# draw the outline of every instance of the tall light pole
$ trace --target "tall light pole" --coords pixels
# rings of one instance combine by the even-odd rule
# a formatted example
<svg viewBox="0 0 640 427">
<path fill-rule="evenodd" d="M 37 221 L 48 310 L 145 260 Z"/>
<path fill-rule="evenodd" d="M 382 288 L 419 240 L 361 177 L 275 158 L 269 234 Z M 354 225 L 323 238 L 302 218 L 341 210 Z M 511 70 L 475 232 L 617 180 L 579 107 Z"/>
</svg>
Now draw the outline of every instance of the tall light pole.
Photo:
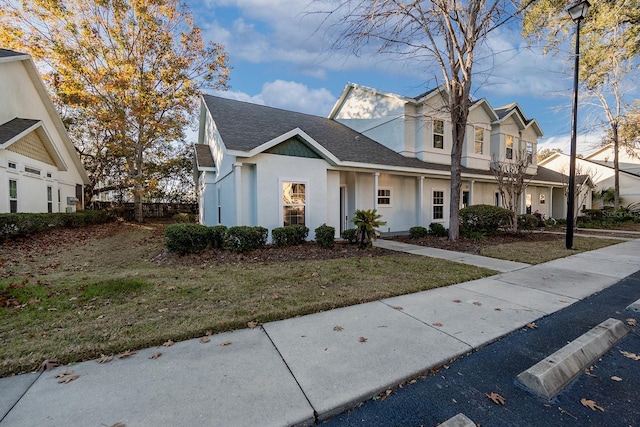
<svg viewBox="0 0 640 427">
<path fill-rule="evenodd" d="M 566 249 L 572 249 L 573 244 L 575 205 L 575 170 L 576 156 L 577 134 L 577 117 L 578 95 L 579 65 L 579 45 L 580 23 L 586 16 L 588 10 L 591 5 L 587 0 L 582 0 L 569 7 L 568 10 L 572 20 L 576 23 L 576 34 L 573 93 L 572 122 L 570 156 L 569 187 L 568 189 L 567 212 Z"/>
</svg>

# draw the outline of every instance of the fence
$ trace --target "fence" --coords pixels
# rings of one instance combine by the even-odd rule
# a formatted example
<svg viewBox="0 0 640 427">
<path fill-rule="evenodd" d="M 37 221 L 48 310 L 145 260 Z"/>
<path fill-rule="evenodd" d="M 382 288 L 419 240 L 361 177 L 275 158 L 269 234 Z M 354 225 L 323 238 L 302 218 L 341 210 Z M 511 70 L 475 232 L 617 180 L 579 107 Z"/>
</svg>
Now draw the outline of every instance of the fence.
<svg viewBox="0 0 640 427">
<path fill-rule="evenodd" d="M 179 213 L 187 213 L 196 214 L 198 211 L 198 203 L 143 203 L 143 214 L 145 218 L 169 218 Z M 128 220 L 133 220 L 135 217 L 134 203 L 123 203 L 101 202 L 97 201 L 90 204 L 89 208 L 96 210 L 110 210 L 116 212 L 118 216 Z"/>
</svg>

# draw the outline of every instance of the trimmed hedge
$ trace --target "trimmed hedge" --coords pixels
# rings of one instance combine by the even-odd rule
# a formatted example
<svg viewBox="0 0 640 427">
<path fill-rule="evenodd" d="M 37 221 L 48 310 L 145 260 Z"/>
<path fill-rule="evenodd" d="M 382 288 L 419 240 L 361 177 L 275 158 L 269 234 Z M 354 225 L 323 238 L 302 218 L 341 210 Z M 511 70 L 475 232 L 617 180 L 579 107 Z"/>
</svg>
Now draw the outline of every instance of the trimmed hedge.
<svg viewBox="0 0 640 427">
<path fill-rule="evenodd" d="M 323 225 L 315 229 L 316 242 L 321 248 L 329 249 L 333 247 L 335 243 L 335 228 L 331 226 Z"/>
<path fill-rule="evenodd" d="M 169 251 L 184 255 L 190 253 L 198 253 L 203 251 L 208 247 L 210 235 L 209 227 L 197 224 L 180 223 L 178 224 L 170 224 L 165 229 L 165 235 L 167 247 Z"/>
<path fill-rule="evenodd" d="M 429 232 L 428 231 L 425 227 L 421 226 L 414 226 L 409 229 L 409 233 L 411 238 L 413 239 L 417 239 L 422 238 L 427 236 Z"/>
<path fill-rule="evenodd" d="M 536 215 L 530 214 L 522 214 L 517 216 L 517 226 L 518 230 L 524 230 L 529 231 L 538 228 L 539 224 L 539 219 Z"/>
<path fill-rule="evenodd" d="M 429 233 L 437 237 L 447 237 L 448 235 L 448 231 L 441 223 L 437 223 L 433 222 L 429 225 Z"/>
<path fill-rule="evenodd" d="M 241 253 L 264 247 L 266 243 L 268 235 L 268 231 L 266 228 L 258 226 L 234 226 L 227 229 L 224 247 L 234 252 Z"/>
<path fill-rule="evenodd" d="M 73 213 L 24 213 L 0 214 L 0 242 L 41 232 L 56 228 L 77 228 L 95 224 L 106 223 L 115 219 L 108 211 L 100 210 L 86 210 Z"/>
<path fill-rule="evenodd" d="M 214 226 L 208 226 L 208 239 L 209 243 L 213 248 L 218 249 L 223 249 L 226 237 L 227 227 L 223 225 L 218 225 Z"/>
<path fill-rule="evenodd" d="M 481 205 L 474 205 L 461 209 L 459 213 L 460 221 L 460 230 L 463 234 L 473 232 L 478 232 L 486 234 L 496 233 L 499 229 L 509 225 L 512 212 L 507 209 L 490 205 Z"/>
<path fill-rule="evenodd" d="M 303 244 L 305 242 L 309 232 L 308 226 L 300 225 L 290 225 L 282 227 L 274 228 L 272 231 L 272 237 L 273 243 L 277 246 L 294 246 Z"/>
<path fill-rule="evenodd" d="M 341 234 L 341 238 L 348 242 L 350 244 L 355 244 L 357 241 L 357 229 L 353 228 L 349 229 L 345 229 Z"/>
</svg>

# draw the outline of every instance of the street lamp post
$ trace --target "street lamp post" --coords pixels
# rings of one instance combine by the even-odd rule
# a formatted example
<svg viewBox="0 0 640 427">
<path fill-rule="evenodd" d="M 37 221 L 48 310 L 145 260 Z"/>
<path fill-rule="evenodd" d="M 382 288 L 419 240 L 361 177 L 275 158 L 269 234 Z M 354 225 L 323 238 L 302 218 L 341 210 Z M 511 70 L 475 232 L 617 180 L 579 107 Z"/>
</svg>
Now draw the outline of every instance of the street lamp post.
<svg viewBox="0 0 640 427">
<path fill-rule="evenodd" d="M 576 34 L 573 93 L 572 120 L 570 158 L 569 183 L 567 205 L 566 249 L 572 249 L 573 244 L 575 205 L 575 173 L 577 134 L 577 117 L 578 95 L 579 61 L 579 45 L 580 23 L 586 16 L 590 3 L 586 0 L 582 0 L 569 7 L 568 10 L 572 20 L 576 23 Z"/>
</svg>

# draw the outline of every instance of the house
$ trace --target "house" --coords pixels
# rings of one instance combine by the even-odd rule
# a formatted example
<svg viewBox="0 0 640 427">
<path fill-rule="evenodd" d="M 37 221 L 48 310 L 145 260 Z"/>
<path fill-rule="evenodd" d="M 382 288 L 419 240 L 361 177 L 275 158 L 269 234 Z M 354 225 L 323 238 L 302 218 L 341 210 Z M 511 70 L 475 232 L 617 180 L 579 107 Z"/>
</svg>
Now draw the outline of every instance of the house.
<svg viewBox="0 0 640 427">
<path fill-rule="evenodd" d="M 593 183 L 593 193 L 597 194 L 614 187 L 613 145 L 609 144 L 598 149 L 581 158 L 576 158 L 576 174 L 589 175 Z M 634 156 L 625 149 L 621 149 L 619 153 L 619 171 L 620 195 L 623 207 L 635 203 L 640 203 L 640 152 Z M 570 156 L 563 153 L 555 153 L 539 163 L 550 169 L 567 174 L 569 169 Z M 601 199 L 589 197 L 584 205 L 587 209 L 592 208 L 600 208 L 604 205 Z"/>
<path fill-rule="evenodd" d="M 448 227 L 450 180 L 451 123 L 442 108 L 442 87 L 415 98 L 409 98 L 349 83 L 327 118 L 300 113 L 207 95 L 202 96 L 199 137 L 195 149 L 195 173 L 200 209 L 200 222 L 207 225 L 260 225 L 271 229 L 291 224 L 305 224 L 310 230 L 310 238 L 314 238 L 313 230 L 323 224 L 335 227 L 337 234 L 353 225 L 349 222 L 357 209 L 377 209 L 387 223 L 384 232 L 405 231 L 416 225 L 427 226 L 434 221 Z M 536 210 L 548 216 L 558 216 L 566 211 L 562 175 L 535 164 L 535 148 L 542 133 L 536 122 L 525 117 L 517 103 L 495 111 L 485 99 L 472 104 L 462 162 L 462 205 L 502 203 L 490 165 L 492 157 L 513 158 L 521 147 L 531 155 L 529 184 L 520 204 L 521 212 Z"/>
<path fill-rule="evenodd" d="M 2 105 L 0 105 L 0 189 L 0 213 L 31 212 L 71 212 L 82 207 L 83 185 L 90 182 L 61 120 L 29 55 L 0 48 L 0 92 L 2 96 Z"/>
</svg>

